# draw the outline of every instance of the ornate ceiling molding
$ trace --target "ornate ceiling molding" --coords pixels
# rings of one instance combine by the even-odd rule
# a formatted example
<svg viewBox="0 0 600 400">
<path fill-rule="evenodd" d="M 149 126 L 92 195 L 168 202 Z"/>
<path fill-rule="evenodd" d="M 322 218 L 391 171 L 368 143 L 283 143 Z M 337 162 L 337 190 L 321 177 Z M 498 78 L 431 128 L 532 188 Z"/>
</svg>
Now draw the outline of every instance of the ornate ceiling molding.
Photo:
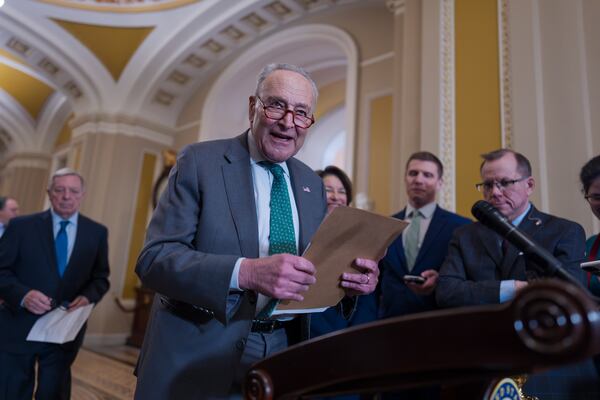
<svg viewBox="0 0 600 400">
<path fill-rule="evenodd" d="M 38 0 L 38 1 L 58 6 L 82 10 L 102 12 L 125 13 L 156 12 L 180 7 L 199 2 L 204 0 Z"/>
</svg>

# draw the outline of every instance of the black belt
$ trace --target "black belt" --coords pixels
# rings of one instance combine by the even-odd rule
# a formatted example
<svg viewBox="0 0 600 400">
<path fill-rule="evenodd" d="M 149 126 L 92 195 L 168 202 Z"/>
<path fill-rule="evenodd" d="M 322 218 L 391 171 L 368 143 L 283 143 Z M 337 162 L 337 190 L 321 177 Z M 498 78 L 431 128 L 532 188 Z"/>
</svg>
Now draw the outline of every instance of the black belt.
<svg viewBox="0 0 600 400">
<path fill-rule="evenodd" d="M 273 333 L 275 330 L 280 329 L 285 327 L 287 323 L 292 321 L 267 320 L 260 320 L 254 319 L 252 322 L 251 332 L 264 333 Z"/>
<path fill-rule="evenodd" d="M 213 319 L 214 317 L 214 312 L 210 310 L 166 297 L 167 296 L 160 296 L 160 301 L 170 312 L 179 317 L 197 324 L 203 324 Z M 252 321 L 251 331 L 259 333 L 271 333 L 278 329 L 284 328 L 289 321 L 267 320 L 258 320 L 256 319 Z"/>
</svg>

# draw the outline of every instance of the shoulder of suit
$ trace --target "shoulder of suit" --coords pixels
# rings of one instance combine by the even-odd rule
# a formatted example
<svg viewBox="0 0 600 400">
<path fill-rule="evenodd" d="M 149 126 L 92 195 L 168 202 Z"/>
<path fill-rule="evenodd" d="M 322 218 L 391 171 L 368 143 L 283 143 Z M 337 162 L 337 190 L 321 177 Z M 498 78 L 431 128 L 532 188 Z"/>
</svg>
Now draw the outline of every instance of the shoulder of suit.
<svg viewBox="0 0 600 400">
<path fill-rule="evenodd" d="M 563 227 L 569 226 L 576 227 L 579 229 L 583 230 L 583 227 L 577 222 L 560 217 L 550 214 L 545 213 L 541 211 L 534 207 L 533 207 L 530 213 L 525 217 L 529 219 L 534 219 L 536 218 L 541 220 L 542 224 L 549 225 L 555 225 Z"/>
<path fill-rule="evenodd" d="M 106 226 L 100 223 L 95 221 L 88 217 L 80 213 L 79 216 L 78 224 L 80 224 L 80 226 L 84 226 L 93 227 L 101 230 L 106 231 L 108 230 Z"/>
<path fill-rule="evenodd" d="M 443 215 L 449 218 L 454 222 L 459 225 L 469 224 L 473 222 L 473 221 L 459 214 L 444 209 L 438 204 L 436 208 L 436 213 L 440 213 L 440 215 Z"/>
<path fill-rule="evenodd" d="M 294 171 L 294 173 L 298 174 L 302 174 L 302 176 L 308 178 L 313 179 L 320 182 L 322 181 L 320 177 L 315 173 L 313 169 L 301 161 L 293 157 L 287 160 L 287 164 L 289 169 Z"/>
</svg>

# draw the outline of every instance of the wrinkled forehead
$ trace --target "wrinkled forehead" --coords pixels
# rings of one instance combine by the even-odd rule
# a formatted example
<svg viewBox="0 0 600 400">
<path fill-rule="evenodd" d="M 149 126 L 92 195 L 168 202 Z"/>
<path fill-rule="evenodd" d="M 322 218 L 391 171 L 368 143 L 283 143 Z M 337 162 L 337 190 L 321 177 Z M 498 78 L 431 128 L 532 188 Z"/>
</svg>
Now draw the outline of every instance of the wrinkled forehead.
<svg viewBox="0 0 600 400">
<path fill-rule="evenodd" d="M 496 179 L 507 178 L 514 178 L 518 173 L 517 168 L 518 166 L 516 158 L 511 154 L 507 154 L 502 157 L 498 159 L 490 161 L 486 161 L 483 165 L 481 169 L 481 177 L 484 178 Z"/>
<path fill-rule="evenodd" d="M 258 93 L 263 101 L 279 100 L 284 102 L 291 106 L 297 107 L 302 106 L 312 110 L 314 106 L 314 96 L 312 86 L 309 80 L 297 72 L 285 70 L 276 70 L 267 76 L 259 88 Z"/>
<path fill-rule="evenodd" d="M 52 186 L 55 187 L 59 186 L 70 187 L 82 188 L 82 182 L 78 175 L 64 175 L 62 176 L 58 176 L 53 178 L 52 182 Z"/>
</svg>

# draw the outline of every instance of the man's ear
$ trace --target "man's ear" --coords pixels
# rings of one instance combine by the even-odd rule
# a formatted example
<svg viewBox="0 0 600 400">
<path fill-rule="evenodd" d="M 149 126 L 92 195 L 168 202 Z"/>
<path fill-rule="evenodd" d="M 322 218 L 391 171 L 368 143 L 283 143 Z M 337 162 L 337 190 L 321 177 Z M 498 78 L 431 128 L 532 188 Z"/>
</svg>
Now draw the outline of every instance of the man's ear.
<svg viewBox="0 0 600 400">
<path fill-rule="evenodd" d="M 250 125 L 252 125 L 255 113 L 256 101 L 256 97 L 254 96 L 249 96 L 249 110 L 248 108 L 249 115 L 249 119 Z"/>
<path fill-rule="evenodd" d="M 533 192 L 535 188 L 535 181 L 533 177 L 529 177 L 526 182 L 527 183 L 527 187 L 528 195 L 531 195 Z"/>
</svg>

